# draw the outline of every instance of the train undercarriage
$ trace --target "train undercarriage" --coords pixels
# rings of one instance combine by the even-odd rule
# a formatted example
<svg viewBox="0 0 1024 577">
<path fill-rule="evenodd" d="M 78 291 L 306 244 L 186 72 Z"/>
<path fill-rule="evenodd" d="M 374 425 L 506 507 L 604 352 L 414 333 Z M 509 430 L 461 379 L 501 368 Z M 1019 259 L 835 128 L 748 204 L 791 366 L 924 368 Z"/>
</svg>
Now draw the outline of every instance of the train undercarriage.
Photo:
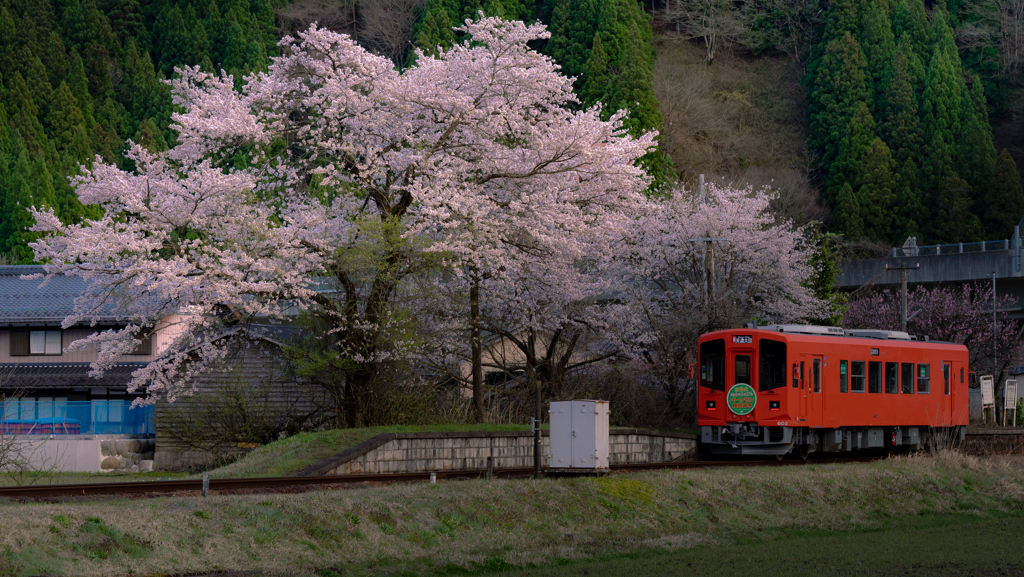
<svg viewBox="0 0 1024 577">
<path fill-rule="evenodd" d="M 701 427 L 701 445 L 714 455 L 774 455 L 780 457 L 792 453 L 805 457 L 811 453 L 822 452 L 844 452 L 868 449 L 883 449 L 916 451 L 929 446 L 939 447 L 963 440 L 966 432 L 965 427 L 933 427 L 919 426 L 897 427 L 851 427 L 825 428 L 762 426 L 755 423 L 744 422 Z"/>
</svg>

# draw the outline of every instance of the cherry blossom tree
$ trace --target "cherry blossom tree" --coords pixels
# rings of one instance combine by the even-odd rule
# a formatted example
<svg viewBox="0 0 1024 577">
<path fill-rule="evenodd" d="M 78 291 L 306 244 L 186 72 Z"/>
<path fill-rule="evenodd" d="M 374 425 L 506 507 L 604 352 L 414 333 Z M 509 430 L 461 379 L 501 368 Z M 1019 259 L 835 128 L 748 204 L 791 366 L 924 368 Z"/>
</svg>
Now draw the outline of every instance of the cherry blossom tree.
<svg viewBox="0 0 1024 577">
<path fill-rule="evenodd" d="M 337 366 L 344 372 L 344 423 L 358 426 L 369 388 L 382 363 L 414 353 L 408 315 L 397 312 L 409 291 L 409 280 L 444 265 L 497 287 L 514 287 L 524 295 L 544 288 L 519 284 L 538 280 L 572 293 L 572 261 L 587 254 L 575 233 L 624 222 L 623 207 L 636 206 L 646 181 L 634 162 L 653 146 L 653 133 L 632 139 L 621 126 L 622 112 L 603 122 L 598 108 L 579 110 L 568 79 L 558 74 L 555 63 L 526 46 L 528 42 L 548 37 L 542 26 L 484 17 L 461 28 L 471 39 L 434 58 L 418 55 L 415 66 L 399 73 L 389 60 L 368 53 L 346 36 L 315 28 L 282 40 L 283 56 L 274 60 L 267 72 L 247 76 L 235 91 L 236 79 L 186 67 L 172 84 L 175 103 L 184 110 L 173 118 L 179 144 L 165 154 L 152 154 L 134 145 L 129 154 L 137 169 L 127 172 L 98 160 L 74 185 L 83 202 L 103 206 L 103 217 L 66 226 L 50 211 L 34 210 L 41 240 L 33 245 L 37 260 L 48 263 L 47 275 L 69 274 L 84 277 L 90 288 L 64 326 L 95 319 L 100 311 L 117 310 L 129 326 L 72 343 L 72 349 L 95 345 L 100 353 L 93 371 L 100 373 L 168 318 L 176 318 L 176 342 L 148 366 L 135 372 L 131 388 L 146 387 L 150 400 L 190 393 L 189 380 L 225 354 L 225 335 L 240 329 L 228 321 L 260 317 L 280 322 L 295 305 L 323 322 L 336 345 Z M 520 302 L 548 302 L 538 294 Z M 520 276 L 524 262 L 538 268 Z"/>
<path fill-rule="evenodd" d="M 778 220 L 767 210 L 773 197 L 769 190 L 735 189 L 708 183 L 704 196 L 679 188 L 668 199 L 652 205 L 651 213 L 636 222 L 628 249 L 623 254 L 623 273 L 630 276 L 631 298 L 646 327 L 636 340 L 644 359 L 674 388 L 687 362 L 692 362 L 696 338 L 704 332 L 738 326 L 745 321 L 768 322 L 792 322 L 821 316 L 827 306 L 804 285 L 813 272 L 810 263 L 814 247 L 802 230 L 786 220 Z"/>
<path fill-rule="evenodd" d="M 907 293 L 909 317 L 906 330 L 912 334 L 936 340 L 962 344 L 968 347 L 970 364 L 974 370 L 990 370 L 993 366 L 993 291 L 989 283 L 968 283 L 957 286 L 928 288 L 923 286 L 915 287 Z M 889 330 L 900 330 L 901 322 L 900 310 L 901 306 L 899 290 L 884 289 L 870 292 L 850 301 L 849 308 L 843 320 L 843 327 Z M 1009 318 L 1005 311 L 1018 305 L 1013 295 L 1003 295 L 995 300 L 997 319 L 995 339 L 998 366 L 995 372 L 1000 373 L 1016 359 L 1020 351 L 1021 322 Z"/>
</svg>

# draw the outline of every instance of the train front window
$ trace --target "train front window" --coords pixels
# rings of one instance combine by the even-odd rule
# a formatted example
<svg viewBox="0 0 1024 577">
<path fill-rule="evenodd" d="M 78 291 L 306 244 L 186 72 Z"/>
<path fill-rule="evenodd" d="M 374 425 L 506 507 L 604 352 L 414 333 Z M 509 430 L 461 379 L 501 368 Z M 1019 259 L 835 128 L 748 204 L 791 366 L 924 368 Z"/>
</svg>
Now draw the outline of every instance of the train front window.
<svg viewBox="0 0 1024 577">
<path fill-rule="evenodd" d="M 868 393 L 882 393 L 882 362 L 869 362 L 868 387 Z"/>
<path fill-rule="evenodd" d="M 917 393 L 930 393 L 930 364 L 919 364 L 917 367 L 918 370 L 917 375 Z"/>
<path fill-rule="evenodd" d="M 725 386 L 724 370 L 725 362 L 725 341 L 722 339 L 717 339 L 700 344 L 700 385 L 714 390 L 725 391 Z"/>
<path fill-rule="evenodd" d="M 902 393 L 906 394 L 910 394 L 914 393 L 915 384 L 914 381 L 914 363 L 902 363 L 901 369 L 902 373 Z"/>
<path fill-rule="evenodd" d="M 865 361 L 851 361 L 851 367 L 850 378 L 851 392 L 856 392 L 863 393 L 865 390 Z"/>
<path fill-rule="evenodd" d="M 750 384 L 751 364 L 751 359 L 749 355 L 736 355 L 734 361 L 734 384 Z"/>
<path fill-rule="evenodd" d="M 768 339 L 760 339 L 759 344 L 759 391 L 766 391 L 785 386 L 786 382 L 786 343 Z"/>
<path fill-rule="evenodd" d="M 894 362 L 887 362 L 885 365 L 885 392 L 888 394 L 896 394 L 899 392 L 898 377 L 898 363 Z"/>
</svg>

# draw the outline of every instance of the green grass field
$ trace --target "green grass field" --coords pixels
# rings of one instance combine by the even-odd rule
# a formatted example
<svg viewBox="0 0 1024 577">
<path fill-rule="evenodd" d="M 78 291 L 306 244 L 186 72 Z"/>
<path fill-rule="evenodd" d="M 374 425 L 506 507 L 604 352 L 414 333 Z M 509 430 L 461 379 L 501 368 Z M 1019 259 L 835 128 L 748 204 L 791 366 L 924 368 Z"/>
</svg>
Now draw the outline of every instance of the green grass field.
<svg viewBox="0 0 1024 577">
<path fill-rule="evenodd" d="M 863 464 L 660 471 L 578 479 L 458 481 L 294 493 L 211 495 L 188 494 L 140 500 L 121 497 L 79 497 L 37 502 L 0 499 L 0 575 L 102 576 L 203 574 L 215 571 L 250 571 L 261 576 L 451 575 L 516 571 L 582 575 L 772 574 L 801 575 L 889 575 L 893 566 L 910 575 L 990 574 L 991 570 L 1017 575 L 1019 556 L 997 561 L 1000 553 L 1017 547 L 1024 510 L 1024 459 L 1017 457 L 976 458 L 945 452 L 937 456 L 916 455 Z"/>
<path fill-rule="evenodd" d="M 768 540 L 749 539 L 733 544 L 697 546 L 685 551 L 668 553 L 647 551 L 581 563 L 565 563 L 546 568 L 514 571 L 481 570 L 481 574 L 498 574 L 509 577 L 576 577 L 583 575 L 594 577 L 680 577 L 690 575 L 705 577 L 734 577 L 738 575 L 756 575 L 760 577 L 837 577 L 870 575 L 877 577 L 961 577 L 991 575 L 1024 575 L 1024 547 L 1017 546 L 1024 531 L 1024 515 L 1011 514 L 994 518 L 971 515 L 929 515 L 904 519 L 887 527 L 846 533 L 827 531 L 797 531 Z"/>
</svg>

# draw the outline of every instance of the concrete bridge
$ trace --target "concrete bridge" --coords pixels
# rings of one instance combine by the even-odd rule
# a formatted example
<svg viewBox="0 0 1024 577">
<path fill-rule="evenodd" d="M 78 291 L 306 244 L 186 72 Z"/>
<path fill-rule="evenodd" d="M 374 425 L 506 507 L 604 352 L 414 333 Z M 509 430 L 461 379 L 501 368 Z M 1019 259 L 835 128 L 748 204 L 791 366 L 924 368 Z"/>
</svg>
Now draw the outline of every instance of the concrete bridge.
<svg viewBox="0 0 1024 577">
<path fill-rule="evenodd" d="M 995 272 L 997 295 L 1012 294 L 1024 306 L 1024 249 L 1021 245 L 1020 226 L 1016 226 L 1013 238 L 1003 240 L 941 245 L 919 246 L 910 242 L 899 248 L 893 248 L 885 258 L 881 258 L 847 261 L 843 263 L 839 285 L 846 290 L 855 290 L 863 286 L 898 287 L 901 281 L 900 267 L 911 269 L 920 264 L 919 269 L 907 271 L 908 284 L 912 286 L 920 285 L 953 284 L 969 282 L 990 282 Z M 1010 311 L 1010 316 L 1024 319 L 1024 307 Z"/>
</svg>

